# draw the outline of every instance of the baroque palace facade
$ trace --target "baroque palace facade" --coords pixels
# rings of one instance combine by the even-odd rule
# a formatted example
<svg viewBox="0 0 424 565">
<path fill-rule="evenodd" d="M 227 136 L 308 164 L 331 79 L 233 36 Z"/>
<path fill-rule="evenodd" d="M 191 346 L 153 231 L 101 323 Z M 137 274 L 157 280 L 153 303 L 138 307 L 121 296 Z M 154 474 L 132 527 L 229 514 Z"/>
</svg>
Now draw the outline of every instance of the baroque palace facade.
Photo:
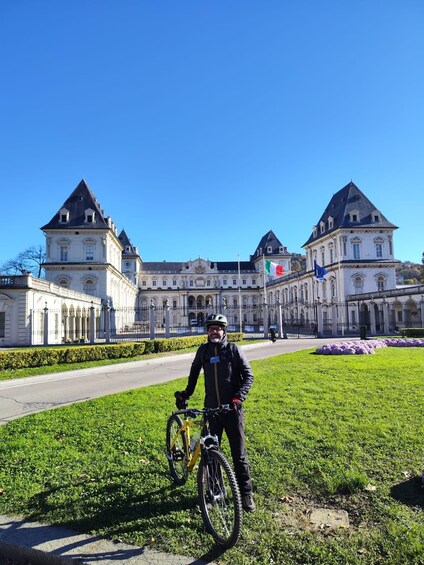
<svg viewBox="0 0 424 565">
<path fill-rule="evenodd" d="M 398 228 L 388 221 L 352 181 L 334 194 L 305 243 L 306 268 L 292 272 L 292 255 L 271 230 L 264 235 L 248 260 L 236 262 L 210 261 L 202 258 L 179 262 L 144 262 L 124 230 L 119 233 L 112 219 L 105 214 L 86 182 L 82 180 L 49 222 L 41 228 L 46 238 L 45 280 L 27 276 L 0 276 L 0 346 L 9 346 L 119 339 L 202 332 L 204 319 L 211 312 L 223 311 L 229 319 L 230 330 L 267 333 L 270 324 L 277 325 L 282 337 L 294 335 L 358 335 L 360 325 L 372 334 L 390 333 L 403 326 L 424 327 L 424 286 L 396 288 L 393 233 Z M 283 267 L 284 276 L 270 277 L 264 273 L 265 259 Z M 322 281 L 316 278 L 315 263 L 326 270 Z"/>
</svg>

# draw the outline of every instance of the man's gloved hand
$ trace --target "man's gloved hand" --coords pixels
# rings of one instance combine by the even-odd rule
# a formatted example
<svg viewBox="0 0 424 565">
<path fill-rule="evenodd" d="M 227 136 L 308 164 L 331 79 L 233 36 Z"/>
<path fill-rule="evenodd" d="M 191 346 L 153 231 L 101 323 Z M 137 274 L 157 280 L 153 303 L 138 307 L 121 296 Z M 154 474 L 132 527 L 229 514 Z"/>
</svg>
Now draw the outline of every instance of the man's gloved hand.
<svg viewBox="0 0 424 565">
<path fill-rule="evenodd" d="M 187 400 L 189 397 L 186 391 L 175 391 L 174 395 L 176 399 L 176 407 L 180 410 L 186 409 L 188 407 L 188 403 Z"/>
<path fill-rule="evenodd" d="M 242 406 L 242 402 L 239 397 L 238 399 L 236 397 L 232 399 L 231 404 L 231 408 L 234 410 L 241 410 Z"/>
</svg>

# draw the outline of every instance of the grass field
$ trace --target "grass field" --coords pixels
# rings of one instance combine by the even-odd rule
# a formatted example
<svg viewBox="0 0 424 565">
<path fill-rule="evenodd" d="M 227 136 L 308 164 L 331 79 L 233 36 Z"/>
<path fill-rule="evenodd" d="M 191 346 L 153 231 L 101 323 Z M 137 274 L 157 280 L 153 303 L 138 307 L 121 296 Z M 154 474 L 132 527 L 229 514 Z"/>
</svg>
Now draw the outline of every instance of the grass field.
<svg viewBox="0 0 424 565">
<path fill-rule="evenodd" d="M 368 356 L 321 356 L 305 351 L 254 362 L 255 383 L 245 404 L 247 441 L 258 511 L 244 518 L 242 539 L 236 547 L 222 554 L 218 551 L 204 529 L 197 503 L 195 476 L 183 487 L 174 487 L 170 480 L 164 449 L 166 417 L 173 409 L 173 391 L 185 385 L 185 379 L 33 415 L 0 427 L 0 513 L 26 516 L 45 523 L 65 525 L 77 530 L 184 555 L 209 558 L 224 564 L 372 564 L 391 565 L 424 563 L 424 490 L 419 479 L 424 465 L 424 348 L 383 348 Z M 344 511 L 350 522 L 338 528 L 310 521 L 315 511 L 323 508 L 334 513 Z M 200 385 L 190 405 L 201 406 L 202 392 Z"/>
</svg>

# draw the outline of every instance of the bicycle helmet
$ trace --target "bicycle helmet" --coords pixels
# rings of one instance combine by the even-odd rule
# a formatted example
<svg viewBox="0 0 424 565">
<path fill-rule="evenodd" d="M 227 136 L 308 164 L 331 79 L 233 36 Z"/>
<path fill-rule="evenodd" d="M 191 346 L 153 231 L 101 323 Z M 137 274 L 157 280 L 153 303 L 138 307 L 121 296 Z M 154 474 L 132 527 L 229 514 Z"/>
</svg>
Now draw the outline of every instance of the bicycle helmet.
<svg viewBox="0 0 424 565">
<path fill-rule="evenodd" d="M 210 327 L 208 326 L 214 325 L 218 325 L 225 329 L 226 328 L 228 324 L 227 319 L 224 315 L 220 314 L 211 314 L 206 318 L 205 325 L 206 329 Z"/>
</svg>

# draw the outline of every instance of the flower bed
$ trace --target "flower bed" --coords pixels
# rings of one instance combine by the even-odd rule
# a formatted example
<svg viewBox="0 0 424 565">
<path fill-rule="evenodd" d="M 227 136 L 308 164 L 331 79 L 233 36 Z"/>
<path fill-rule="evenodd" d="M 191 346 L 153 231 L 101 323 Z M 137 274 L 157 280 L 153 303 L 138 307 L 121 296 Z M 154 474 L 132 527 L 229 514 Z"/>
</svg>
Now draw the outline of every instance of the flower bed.
<svg viewBox="0 0 424 565">
<path fill-rule="evenodd" d="M 342 355 L 365 354 L 374 354 L 376 349 L 390 346 L 391 347 L 424 347 L 424 339 L 417 338 L 413 339 L 388 338 L 386 339 L 349 341 L 345 341 L 332 344 L 326 344 L 316 350 L 315 354 L 330 355 Z"/>
<path fill-rule="evenodd" d="M 387 346 L 398 347 L 424 347 L 424 339 L 420 338 L 411 338 L 407 339 L 403 338 L 388 338 L 384 340 Z"/>
</svg>

